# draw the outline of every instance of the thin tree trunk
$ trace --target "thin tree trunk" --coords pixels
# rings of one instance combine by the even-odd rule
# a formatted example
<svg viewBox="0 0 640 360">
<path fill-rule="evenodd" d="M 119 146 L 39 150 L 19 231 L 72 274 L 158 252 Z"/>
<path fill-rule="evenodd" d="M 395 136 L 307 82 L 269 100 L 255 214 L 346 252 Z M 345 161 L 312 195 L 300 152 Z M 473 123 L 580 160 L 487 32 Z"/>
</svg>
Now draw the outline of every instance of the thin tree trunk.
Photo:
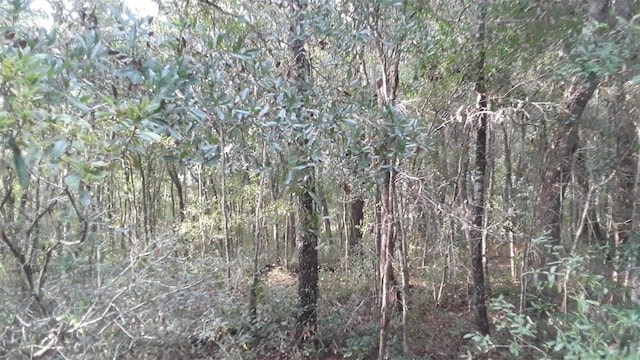
<svg viewBox="0 0 640 360">
<path fill-rule="evenodd" d="M 289 212 L 286 219 L 285 247 L 284 252 L 284 264 L 285 268 L 289 268 L 289 261 L 291 249 L 295 249 L 296 245 L 296 225 L 295 204 L 292 193 L 289 196 Z"/>
<path fill-rule="evenodd" d="M 381 301 L 380 310 L 381 316 L 380 320 L 379 349 L 378 359 L 382 360 L 386 358 L 390 310 L 391 305 L 390 300 L 393 283 L 392 255 L 393 229 L 392 190 L 391 192 L 392 171 L 388 169 L 383 174 L 383 179 L 380 186 L 381 190 L 381 203 L 382 207 L 381 214 L 381 241 L 379 262 L 381 278 Z"/>
<path fill-rule="evenodd" d="M 398 228 L 398 232 L 400 239 L 400 246 L 399 250 L 402 278 L 401 288 L 402 306 L 402 343 L 403 353 L 405 356 L 409 354 L 408 339 L 408 298 L 410 278 L 409 270 L 407 262 L 407 238 L 405 230 L 407 227 L 400 221 Z M 407 210 L 404 203 L 402 202 L 394 196 L 396 212 L 399 214 L 406 214 Z M 392 184 L 393 192 L 395 193 L 395 184 Z M 399 208 L 401 204 L 403 208 Z"/>
<path fill-rule="evenodd" d="M 222 122 L 220 119 L 218 131 L 219 133 L 220 149 L 221 153 L 220 158 L 220 187 L 221 185 L 220 204 L 222 216 L 224 236 L 224 245 L 226 268 L 227 281 L 229 286 L 231 285 L 231 244 L 229 208 L 227 201 L 227 178 L 226 174 L 227 170 L 226 156 L 225 152 L 226 144 L 226 139 Z"/>
<path fill-rule="evenodd" d="M 331 226 L 330 215 L 328 207 L 328 203 L 325 195 L 323 191 L 319 191 L 319 194 L 322 208 L 322 212 L 325 236 L 329 243 L 329 245 L 333 243 Z"/>
<path fill-rule="evenodd" d="M 375 267 L 375 273 L 374 290 L 377 295 L 382 293 L 381 285 L 382 273 L 380 272 L 381 268 L 380 264 L 382 243 L 382 202 L 381 193 L 379 187 L 376 190 L 375 200 L 374 215 L 374 231 L 373 231 L 376 260 L 378 260 L 378 266 Z M 381 297 L 378 297 L 377 305 L 381 305 L 380 304 Z"/>
<path fill-rule="evenodd" d="M 488 135 L 486 155 L 487 159 L 487 168 L 485 172 L 485 179 L 488 179 L 488 184 L 485 185 L 485 203 L 491 203 L 494 196 L 495 172 L 495 160 L 496 156 L 495 151 L 492 146 L 495 142 L 495 135 L 489 126 L 487 130 Z M 488 260 L 489 256 L 487 255 L 489 250 L 490 231 L 488 231 L 491 215 L 491 209 L 485 206 L 482 229 L 482 239 L 483 263 L 485 274 L 485 289 L 486 293 L 491 294 L 491 288 L 490 263 Z"/>
<path fill-rule="evenodd" d="M 387 344 L 389 328 L 389 319 L 391 306 L 403 301 L 402 296 L 402 291 L 398 288 L 392 265 L 398 224 L 396 216 L 395 201 L 395 173 L 393 167 L 398 165 L 396 160 L 387 155 L 382 155 L 379 164 L 379 171 L 383 179 L 379 183 L 381 204 L 380 208 L 379 251 L 379 277 L 381 302 L 380 307 L 380 326 L 378 359 L 383 360 L 387 354 Z M 378 105 L 383 112 L 389 115 L 389 119 L 393 121 L 395 116 L 390 110 L 395 104 L 399 82 L 399 69 L 402 39 L 396 40 L 396 44 L 390 45 L 380 37 L 376 37 L 374 44 L 382 70 L 381 77 L 376 81 L 376 85 Z M 392 149 L 395 141 L 393 136 L 386 135 L 383 140 L 384 145 L 383 154 Z M 380 29 L 373 29 L 379 35 Z M 374 11 L 379 12 L 379 6 Z"/>
<path fill-rule="evenodd" d="M 137 167 L 140 175 L 141 189 L 141 199 L 140 199 L 142 207 L 142 221 L 144 241 L 145 244 L 148 244 L 150 235 L 149 232 L 149 219 L 148 194 L 148 185 L 145 175 L 142 156 L 139 154 L 137 158 L 138 162 Z"/>
<path fill-rule="evenodd" d="M 185 218 L 185 201 L 181 182 L 178 175 L 178 171 L 175 165 L 171 164 L 167 161 L 167 169 L 171 180 L 176 189 L 177 194 L 178 198 L 179 218 L 179 222 L 184 222 Z"/>
<path fill-rule="evenodd" d="M 344 235 L 344 242 L 341 241 L 341 244 L 344 244 L 344 250 L 345 270 L 348 270 L 351 256 L 350 239 L 350 227 L 346 224 L 350 222 L 350 217 L 348 214 L 348 198 L 349 198 L 346 194 L 343 196 L 342 213 L 342 221 L 339 226 L 340 226 L 341 240 Z"/>
<path fill-rule="evenodd" d="M 456 263 L 457 259 L 454 252 L 456 246 L 455 241 L 458 229 L 455 225 L 462 223 L 462 229 L 467 239 L 471 236 L 469 232 L 471 226 L 467 219 L 471 216 L 468 212 L 468 200 L 467 178 L 469 170 L 469 143 L 471 139 L 467 125 L 463 123 L 462 128 L 462 137 L 460 147 L 461 152 L 458 161 L 458 170 L 456 180 L 456 186 L 454 194 L 454 201 L 461 214 L 460 216 L 452 219 L 447 244 L 447 262 L 445 267 L 448 271 L 447 278 L 443 280 L 451 281 L 457 278 L 458 267 Z"/>
<path fill-rule="evenodd" d="M 506 222 L 505 229 L 509 245 L 509 259 L 511 279 L 514 283 L 517 278 L 517 274 L 515 260 L 515 253 L 514 232 L 513 232 L 515 217 L 513 216 L 512 191 L 513 186 L 512 181 L 512 176 L 513 170 L 512 170 L 511 147 L 509 142 L 508 131 L 506 126 L 503 122 L 501 128 L 502 128 L 504 144 L 504 156 L 505 178 L 505 184 L 503 196 L 503 200 L 506 207 Z"/>
<path fill-rule="evenodd" d="M 261 252 L 260 240 L 262 227 L 262 218 L 261 213 L 266 176 L 262 171 L 260 175 L 258 197 L 255 211 L 254 232 L 254 239 L 253 280 L 250 291 L 249 302 L 249 313 L 252 321 L 257 320 L 257 302 L 260 283 L 259 264 L 259 256 Z M 264 168 L 267 160 L 266 157 L 266 143 L 264 141 L 262 151 L 262 167 Z"/>
<path fill-rule="evenodd" d="M 630 285 L 628 278 L 637 277 L 637 261 L 640 261 L 640 254 L 631 250 L 635 244 L 628 243 L 634 228 L 634 203 L 638 200 L 635 196 L 637 192 L 638 146 L 638 135 L 632 114 L 628 110 L 626 95 L 624 84 L 631 78 L 632 74 L 629 70 L 624 70 L 613 87 L 613 105 L 611 109 L 612 123 L 618 125 L 615 137 L 616 146 L 615 150 L 618 161 L 614 179 L 615 191 L 612 215 L 613 225 L 613 233 L 616 262 L 614 266 L 614 281 L 618 275 L 618 270 L 622 273 L 620 277 L 626 279 L 622 285 L 630 290 L 632 300 L 636 301 L 638 293 L 635 285 L 636 281 L 632 280 Z M 631 8 L 628 0 L 617 0 L 615 4 L 615 12 L 617 16 L 628 21 L 631 17 Z"/>
<path fill-rule="evenodd" d="M 198 225 L 201 244 L 201 256 L 205 257 L 204 256 L 206 252 L 206 247 L 208 240 L 205 233 L 205 225 L 204 220 L 206 205 L 205 200 L 204 187 L 202 177 L 202 166 L 201 164 L 196 167 L 197 173 L 198 202 L 200 206 L 199 207 Z"/>
<path fill-rule="evenodd" d="M 362 238 L 362 232 L 361 228 L 364 217 L 364 199 L 360 196 L 352 197 L 352 189 L 346 182 L 341 185 L 345 195 L 345 201 L 349 201 L 349 208 L 348 235 L 348 245 L 347 254 L 353 248 L 358 245 Z"/>
</svg>

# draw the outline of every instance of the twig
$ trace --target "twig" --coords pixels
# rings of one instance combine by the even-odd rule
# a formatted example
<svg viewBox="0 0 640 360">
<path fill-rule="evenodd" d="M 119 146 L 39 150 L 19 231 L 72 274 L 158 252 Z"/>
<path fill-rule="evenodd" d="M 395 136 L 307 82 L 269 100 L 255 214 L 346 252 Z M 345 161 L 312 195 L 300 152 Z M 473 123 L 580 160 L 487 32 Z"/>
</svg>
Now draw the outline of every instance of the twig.
<svg viewBox="0 0 640 360">
<path fill-rule="evenodd" d="M 351 316 L 347 322 L 344 327 L 346 332 L 347 329 L 349 329 L 349 325 L 354 318 L 359 308 L 363 306 L 366 301 L 374 297 L 369 297 L 371 298 L 366 298 L 362 300 L 358 306 L 354 309 Z"/>
<path fill-rule="evenodd" d="M 134 311 L 143 306 L 167 295 L 188 289 L 202 283 L 206 279 L 201 279 L 194 283 L 181 287 L 175 289 L 158 295 L 131 308 L 124 311 L 119 312 L 118 316 L 122 316 L 133 311 Z M 105 318 L 107 312 L 111 307 L 116 298 L 114 298 L 101 317 L 100 317 L 89 322 L 94 323 L 101 320 Z M 97 334 L 100 335 L 116 320 L 113 320 L 102 328 Z M 118 296 L 127 291 L 125 288 Z M 89 324 L 89 323 L 82 325 L 85 326 Z"/>
</svg>

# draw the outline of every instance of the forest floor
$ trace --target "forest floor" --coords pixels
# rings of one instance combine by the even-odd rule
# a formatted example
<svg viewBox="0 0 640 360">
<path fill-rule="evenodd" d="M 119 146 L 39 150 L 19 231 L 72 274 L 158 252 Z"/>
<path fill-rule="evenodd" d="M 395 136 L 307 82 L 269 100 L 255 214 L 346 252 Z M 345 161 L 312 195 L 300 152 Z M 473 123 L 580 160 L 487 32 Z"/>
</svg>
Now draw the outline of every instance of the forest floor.
<svg viewBox="0 0 640 360">
<path fill-rule="evenodd" d="M 296 347 L 291 342 L 294 327 L 292 311 L 295 307 L 297 284 L 296 275 L 284 268 L 278 266 L 265 277 L 262 299 L 262 309 L 259 313 L 259 323 L 249 335 L 235 328 L 242 326 L 243 319 L 221 321 L 217 324 L 209 323 L 200 329 L 209 338 L 196 346 L 179 337 L 170 347 L 148 344 L 142 345 L 138 351 L 133 350 L 121 359 L 253 359 L 276 360 L 305 359 L 376 359 L 378 338 L 377 308 L 371 291 L 366 289 L 366 283 L 355 286 L 339 272 L 322 272 L 320 278 L 319 323 L 318 341 L 315 347 Z M 414 285 L 411 289 L 407 322 L 407 344 L 409 352 L 403 355 L 401 349 L 402 332 L 400 311 L 396 312 L 391 323 L 390 349 L 392 354 L 391 359 L 459 359 L 466 353 L 474 359 L 488 358 L 486 354 L 477 354 L 472 342 L 463 336 L 473 331 L 474 319 L 467 300 L 466 289 L 450 291 L 438 306 L 432 299 L 433 295 L 424 285 Z M 511 359 L 505 352 L 500 354 L 493 353 L 491 359 Z M 197 293 L 192 296 L 185 294 L 194 303 L 207 304 L 197 300 Z M 197 334 L 197 326 L 191 326 L 189 331 Z M 206 313 L 206 308 L 196 312 Z M 238 316 L 231 311 L 230 316 Z"/>
<path fill-rule="evenodd" d="M 212 259 L 192 260 L 168 256 L 154 261 L 143 261 L 106 268 L 101 276 L 112 277 L 98 286 L 86 282 L 92 274 L 83 274 L 80 267 L 75 274 L 57 278 L 52 284 L 49 297 L 56 300 L 46 317 L 28 324 L 17 319 L 36 314 L 32 306 L 25 309 L 18 292 L 6 292 L 7 306 L 0 310 L 0 318 L 7 322 L 4 332 L 0 334 L 0 359 L 25 359 L 40 351 L 43 359 L 222 359 L 226 360 L 245 359 L 283 360 L 304 359 L 377 359 L 379 325 L 375 291 L 367 265 L 348 271 L 320 271 L 320 297 L 318 303 L 318 331 L 315 343 L 299 346 L 293 345 L 297 291 L 297 275 L 280 265 L 266 272 L 259 289 L 257 317 L 253 319 L 247 314 L 251 268 L 237 265 L 231 279 L 224 278 L 221 264 Z M 474 330 L 473 314 L 468 304 L 467 285 L 446 285 L 437 306 L 433 284 L 415 275 L 409 292 L 406 333 L 408 353 L 402 352 L 402 312 L 395 311 L 390 324 L 389 359 L 460 359 L 465 353 L 474 359 L 488 358 L 487 354 L 478 354 L 473 342 L 464 336 Z M 509 359 L 508 353 L 491 353 L 491 359 Z M 11 279 L 2 279 L 6 290 L 10 288 Z"/>
<path fill-rule="evenodd" d="M 212 301 L 201 296 L 207 292 L 196 289 L 182 294 L 181 304 L 174 304 L 176 309 L 181 308 L 181 323 L 190 325 L 182 326 L 183 333 L 198 334 L 207 338 L 197 339 L 177 333 L 149 329 L 149 333 L 162 332 L 166 335 L 161 340 L 148 339 L 139 339 L 120 359 L 250 359 L 279 360 L 302 359 L 377 359 L 378 327 L 375 304 L 372 298 L 357 299 L 364 288 L 349 288 L 347 283 L 340 284 L 340 273 L 321 274 L 320 286 L 322 295 L 319 304 L 319 324 L 318 345 L 314 348 L 296 347 L 291 342 L 293 327 L 292 311 L 298 285 L 295 275 L 282 268 L 275 268 L 265 279 L 258 327 L 249 334 L 235 328 L 242 326 L 243 319 L 231 308 L 227 320 L 221 320 L 220 314 L 214 316 L 208 308 Z M 458 359 L 467 352 L 474 353 L 473 344 L 463 336 L 473 329 L 473 315 L 466 301 L 466 296 L 451 295 L 441 306 L 434 306 L 424 286 L 414 286 L 410 295 L 407 332 L 408 354 L 401 356 L 401 313 L 397 312 L 392 321 L 390 345 L 393 359 Z M 203 287 L 212 286 L 203 282 Z"/>
</svg>

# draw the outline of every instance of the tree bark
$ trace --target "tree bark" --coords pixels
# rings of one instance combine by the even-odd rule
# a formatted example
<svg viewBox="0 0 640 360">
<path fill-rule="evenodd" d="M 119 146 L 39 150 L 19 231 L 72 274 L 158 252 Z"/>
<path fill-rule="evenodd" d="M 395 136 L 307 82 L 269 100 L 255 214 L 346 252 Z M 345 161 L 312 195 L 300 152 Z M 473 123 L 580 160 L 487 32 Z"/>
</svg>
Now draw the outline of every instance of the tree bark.
<svg viewBox="0 0 640 360">
<path fill-rule="evenodd" d="M 345 225 L 348 229 L 347 235 L 348 239 L 347 254 L 355 247 L 359 244 L 362 239 L 363 234 L 361 229 L 364 216 L 364 199 L 359 195 L 352 199 L 352 189 L 346 182 L 341 185 L 344 192 L 345 196 L 349 201 L 349 207 L 348 226 L 345 220 Z M 345 205 L 345 211 L 347 211 L 347 207 Z"/>
<path fill-rule="evenodd" d="M 172 182 L 175 187 L 178 198 L 178 206 L 179 214 L 178 218 L 181 223 L 185 221 L 185 213 L 186 207 L 183 189 L 178 174 L 178 170 L 176 166 L 172 164 L 167 161 L 167 169 L 170 178 Z"/>
<path fill-rule="evenodd" d="M 487 98 L 484 73 L 485 53 L 485 34 L 487 7 L 486 1 L 481 1 L 479 5 L 480 9 L 478 29 L 476 34 L 477 58 L 477 77 L 475 85 L 475 90 L 478 95 L 477 106 L 479 124 L 477 129 L 476 140 L 473 198 L 472 224 L 468 233 L 467 231 L 471 258 L 471 268 L 473 280 L 473 288 L 474 310 L 477 329 L 483 335 L 489 335 L 489 325 L 485 297 L 485 281 L 483 261 L 483 248 L 482 244 L 485 209 L 484 199 L 485 189 L 485 178 L 487 163 L 486 145 L 487 141 Z"/>
<path fill-rule="evenodd" d="M 395 238 L 393 200 L 394 194 L 392 185 L 394 180 L 393 171 L 388 169 L 388 165 L 383 163 L 383 167 L 387 167 L 382 174 L 381 193 L 381 238 L 379 264 L 380 268 L 381 298 L 381 311 L 379 341 L 379 354 L 378 359 L 381 360 L 386 357 L 389 319 L 391 313 L 393 288 L 396 284 L 392 266 L 392 262 Z"/>
<path fill-rule="evenodd" d="M 318 296 L 319 292 L 318 287 L 318 266 L 316 225 L 314 203 L 311 194 L 314 190 L 313 179 L 311 176 L 305 184 L 306 189 L 300 192 L 298 196 L 299 222 L 299 229 L 297 235 L 298 261 L 299 266 L 298 281 L 299 311 L 297 319 L 297 326 L 296 337 L 299 341 L 303 341 L 312 338 L 315 334 L 317 326 L 317 314 L 316 309 Z"/>
<path fill-rule="evenodd" d="M 258 197 L 255 211 L 254 228 L 254 247 L 253 270 L 253 277 L 252 284 L 250 288 L 249 299 L 249 314 L 251 321 L 255 323 L 257 319 L 258 296 L 260 285 L 259 258 L 261 253 L 261 239 L 263 226 L 262 209 L 266 179 L 265 173 L 261 171 L 259 179 Z M 266 142 L 263 142 L 262 147 L 262 155 L 261 166 L 264 168 L 267 161 L 267 146 Z"/>
<path fill-rule="evenodd" d="M 350 203 L 350 213 L 351 217 L 350 220 L 349 243 L 349 247 L 352 248 L 356 247 L 362 239 L 363 234 L 362 231 L 362 227 L 364 216 L 364 198 L 358 197 Z"/>
<path fill-rule="evenodd" d="M 396 164 L 394 159 L 387 155 L 382 155 L 379 164 L 379 170 L 382 180 L 379 184 L 381 198 L 379 230 L 379 251 L 380 291 L 381 298 L 380 311 L 381 317 L 380 322 L 379 345 L 379 359 L 385 359 L 387 352 L 387 345 L 389 318 L 392 305 L 404 300 L 396 280 L 392 265 L 395 245 L 396 231 L 396 215 L 394 205 L 395 189 L 395 176 L 393 168 Z M 384 111 L 395 104 L 397 89 L 399 82 L 398 68 L 399 70 L 400 51 L 399 44 L 386 48 L 383 39 L 377 38 L 376 47 L 383 70 L 382 77 L 376 82 L 377 88 L 378 104 Z M 393 147 L 394 137 L 389 135 L 384 138 L 382 146 L 382 153 L 386 154 Z"/>
<path fill-rule="evenodd" d="M 318 255 L 317 250 L 318 218 L 312 194 L 316 193 L 315 186 L 314 166 L 301 170 L 297 180 L 297 186 L 298 226 L 296 230 L 296 243 L 298 251 L 298 295 L 299 299 L 296 329 L 296 339 L 299 344 L 314 337 L 317 329 L 317 314 L 316 310 L 319 291 L 318 286 Z M 306 1 L 290 0 L 290 5 L 293 17 L 291 28 L 292 39 L 290 46 L 293 66 L 292 70 L 293 78 L 298 94 L 302 98 L 308 97 L 308 91 L 310 72 L 310 63 L 305 48 L 305 41 L 303 37 L 304 15 L 307 5 Z M 309 151 L 308 142 L 302 129 L 297 135 L 297 151 L 301 161 L 307 161 Z M 298 118 L 303 122 L 308 119 L 301 105 Z"/>
<path fill-rule="evenodd" d="M 617 163 L 615 169 L 616 173 L 614 178 L 615 194 L 612 212 L 613 228 L 613 244 L 615 249 L 616 259 L 614 274 L 615 281 L 619 270 L 624 273 L 628 269 L 633 269 L 637 267 L 637 262 L 640 258 L 640 254 L 630 252 L 629 240 L 634 228 L 634 210 L 637 191 L 638 150 L 638 135 L 633 117 L 629 110 L 628 106 L 625 106 L 626 100 L 625 84 L 632 76 L 631 72 L 625 69 L 615 83 L 613 87 L 613 100 L 611 110 L 612 123 L 616 126 L 615 139 L 616 147 L 615 147 Z M 615 15 L 628 21 L 631 17 L 631 8 L 628 0 L 617 0 L 615 4 Z M 633 278 L 631 289 L 631 298 L 636 302 L 637 292 L 636 285 L 637 281 Z M 634 278 L 638 276 L 637 271 L 632 270 L 630 276 Z"/>
<path fill-rule="evenodd" d="M 562 248 L 561 230 L 562 226 L 562 202 L 566 188 L 569 182 L 572 162 L 579 145 L 579 127 L 582 115 L 587 105 L 599 83 L 598 77 L 592 73 L 585 75 L 577 75 L 571 80 L 561 104 L 555 117 L 555 127 L 553 131 L 552 139 L 546 155 L 545 168 L 539 190 L 537 203 L 534 210 L 534 236 L 544 235 L 547 239 L 546 246 L 539 246 L 535 249 L 538 254 L 533 254 L 529 262 L 534 268 L 542 268 L 557 260 L 557 251 Z M 590 0 L 590 18 L 595 21 L 604 22 L 607 16 L 610 2 L 606 0 Z"/>
<path fill-rule="evenodd" d="M 229 208 L 227 202 L 227 181 L 226 174 L 227 170 L 226 155 L 224 152 L 226 145 L 224 130 L 225 130 L 220 119 L 219 130 L 220 147 L 221 151 L 220 162 L 220 171 L 221 191 L 220 204 L 223 224 L 224 244 L 226 270 L 228 286 L 231 287 L 231 246 L 230 223 Z"/>
<path fill-rule="evenodd" d="M 507 215 L 505 229 L 509 244 L 509 256 L 511 279 L 515 283 L 517 273 L 515 263 L 514 225 L 515 217 L 513 216 L 512 199 L 513 190 L 512 175 L 513 171 L 511 153 L 511 148 L 507 128 L 503 122 L 502 127 L 504 146 L 504 162 L 505 180 L 503 197 L 504 203 L 507 208 Z"/>
</svg>

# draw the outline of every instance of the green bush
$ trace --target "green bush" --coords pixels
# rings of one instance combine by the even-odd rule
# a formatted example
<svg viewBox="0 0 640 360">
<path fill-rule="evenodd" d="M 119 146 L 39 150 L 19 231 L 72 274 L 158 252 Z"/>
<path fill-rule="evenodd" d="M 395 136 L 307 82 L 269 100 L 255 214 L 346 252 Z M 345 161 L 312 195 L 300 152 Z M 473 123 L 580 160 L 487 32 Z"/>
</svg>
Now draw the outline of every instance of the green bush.
<svg viewBox="0 0 640 360">
<path fill-rule="evenodd" d="M 465 337 L 473 339 L 480 351 L 506 349 L 511 355 L 539 359 L 637 359 L 640 351 L 640 307 L 636 304 L 615 304 L 609 303 L 606 296 L 613 284 L 607 283 L 604 277 L 592 274 L 588 269 L 589 257 L 575 256 L 564 258 L 553 264 L 552 271 L 547 272 L 544 277 L 534 277 L 534 287 L 541 291 L 561 288 L 564 292 L 552 298 L 539 297 L 531 299 L 524 311 L 518 312 L 515 305 L 502 296 L 492 300 L 490 307 L 495 328 L 493 336 L 482 336 L 475 334 L 469 334 Z M 562 295 L 566 296 L 566 310 L 560 311 L 558 306 L 562 299 Z M 542 282 L 542 278 L 554 278 L 557 280 Z M 552 272 L 556 277 L 547 276 Z M 563 279 L 562 285 L 557 279 Z"/>
</svg>

